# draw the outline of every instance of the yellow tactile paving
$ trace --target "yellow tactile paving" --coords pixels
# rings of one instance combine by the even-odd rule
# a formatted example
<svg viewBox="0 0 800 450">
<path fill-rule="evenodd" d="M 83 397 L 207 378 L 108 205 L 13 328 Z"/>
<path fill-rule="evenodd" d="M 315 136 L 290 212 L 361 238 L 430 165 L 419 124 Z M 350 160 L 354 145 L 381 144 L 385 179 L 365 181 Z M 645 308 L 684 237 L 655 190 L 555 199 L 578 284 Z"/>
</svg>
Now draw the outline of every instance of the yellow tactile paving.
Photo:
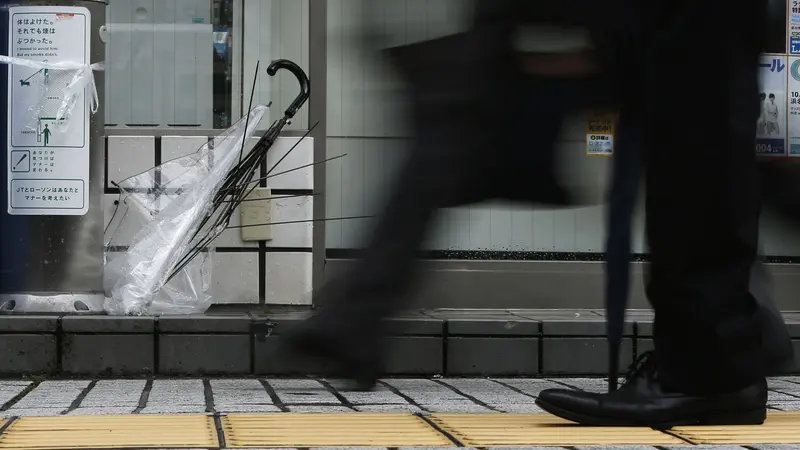
<svg viewBox="0 0 800 450">
<path fill-rule="evenodd" d="M 85 416 L 29 417 L 21 418 L 12 423 L 0 438 L 0 449 L 45 449 L 49 450 L 95 448 L 123 449 L 130 448 L 219 448 L 213 417 L 201 415 L 122 415 L 120 416 Z"/>
<path fill-rule="evenodd" d="M 350 446 L 394 447 L 411 447 L 455 446 L 451 441 L 431 427 L 422 419 L 411 414 L 331 413 L 275 413 L 271 414 L 233 414 L 223 417 L 222 421 L 227 448 L 246 448 L 250 447 L 267 448 L 296 448 Z"/>
<path fill-rule="evenodd" d="M 800 444 L 800 411 L 780 412 L 768 412 L 767 420 L 763 425 L 749 426 L 691 426 L 674 428 L 670 431 L 697 444 L 734 444 L 738 445 L 757 444 Z"/>
<path fill-rule="evenodd" d="M 548 414 L 435 414 L 430 419 L 468 447 L 515 446 L 532 446 L 625 445 L 680 445 L 686 443 L 673 436 L 646 428 L 628 427 L 585 427 L 560 419 Z"/>
</svg>

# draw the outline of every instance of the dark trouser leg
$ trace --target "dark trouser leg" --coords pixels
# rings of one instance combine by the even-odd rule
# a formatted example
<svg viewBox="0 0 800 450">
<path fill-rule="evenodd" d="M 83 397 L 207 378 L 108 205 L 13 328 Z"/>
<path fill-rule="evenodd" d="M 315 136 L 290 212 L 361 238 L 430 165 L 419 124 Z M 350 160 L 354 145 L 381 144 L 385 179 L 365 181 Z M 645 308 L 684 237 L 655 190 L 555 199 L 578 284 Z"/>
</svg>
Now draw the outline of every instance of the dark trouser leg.
<svg viewBox="0 0 800 450">
<path fill-rule="evenodd" d="M 715 71 L 694 69 L 707 63 L 707 56 L 698 52 L 685 53 L 684 46 L 674 45 L 649 61 L 647 83 L 650 102 L 646 103 L 647 230 L 653 260 L 648 295 L 655 309 L 655 343 L 660 374 L 666 385 L 689 394 L 709 394 L 737 389 L 763 379 L 764 371 L 761 343 L 762 326 L 757 305 L 749 290 L 750 271 L 756 258 L 760 201 L 754 145 L 757 110 L 757 51 L 746 51 L 747 45 L 734 39 L 724 44 L 715 60 L 719 65 Z M 715 27 L 695 24 L 684 38 L 693 45 L 714 41 Z M 712 7 L 705 5 L 691 20 L 727 22 L 721 19 L 710 19 Z M 697 126 L 695 113 L 702 104 L 710 108 L 702 127 Z"/>
</svg>

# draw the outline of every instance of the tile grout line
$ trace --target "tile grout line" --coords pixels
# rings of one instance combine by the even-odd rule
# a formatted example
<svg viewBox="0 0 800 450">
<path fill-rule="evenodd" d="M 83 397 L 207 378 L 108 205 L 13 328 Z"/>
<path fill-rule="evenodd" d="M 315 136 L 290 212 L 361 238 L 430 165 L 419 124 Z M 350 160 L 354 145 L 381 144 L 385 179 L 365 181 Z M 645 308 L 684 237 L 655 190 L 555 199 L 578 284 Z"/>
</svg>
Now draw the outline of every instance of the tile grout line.
<svg viewBox="0 0 800 450">
<path fill-rule="evenodd" d="M 146 382 L 144 387 L 140 395 L 139 401 L 137 406 L 131 414 L 140 414 L 141 412 L 147 405 L 151 391 L 153 387 L 154 381 L 153 379 L 148 379 Z"/>
<path fill-rule="evenodd" d="M 433 412 L 426 408 L 425 408 L 414 400 L 409 396 L 404 393 L 394 386 L 382 380 L 378 380 L 377 383 L 384 386 L 391 392 L 407 401 L 410 405 L 415 406 L 422 411 L 429 412 Z"/>
<path fill-rule="evenodd" d="M 469 395 L 458 389 L 440 380 L 430 380 L 451 390 L 457 394 L 462 396 L 468 399 L 474 403 L 478 405 L 486 408 L 496 412 L 503 412 L 503 411 L 487 404 L 487 403 L 481 401 L 473 396 Z"/>
<path fill-rule="evenodd" d="M 213 391 L 212 387 L 208 378 L 203 378 L 202 382 L 204 389 L 204 394 L 206 413 L 212 413 L 212 414 L 216 413 L 214 401 Z"/>
<path fill-rule="evenodd" d="M 670 430 L 659 430 L 654 428 L 650 428 L 652 429 L 659 432 L 676 438 L 681 440 L 688 444 L 693 446 L 697 445 L 699 445 L 688 438 L 686 438 L 677 433 Z"/>
<path fill-rule="evenodd" d="M 227 448 L 226 435 L 225 437 L 224 427 L 222 423 L 221 416 L 218 412 L 213 414 L 213 420 L 216 431 L 217 438 L 218 444 L 218 448 L 221 449 Z"/>
<path fill-rule="evenodd" d="M 502 382 L 498 380 L 492 379 L 490 378 L 489 380 L 513 391 L 520 394 L 531 398 L 535 400 L 537 396 L 529 394 L 525 392 L 520 389 L 507 384 Z"/>
<path fill-rule="evenodd" d="M 443 429 L 440 425 L 436 423 L 429 417 L 427 417 L 421 414 L 413 414 L 419 418 L 423 421 L 430 427 L 434 430 L 439 433 L 450 441 L 458 447 L 462 448 L 465 447 L 465 444 L 461 443 L 453 434 Z"/>
<path fill-rule="evenodd" d="M 286 406 L 277 394 L 274 388 L 270 385 L 266 379 L 262 378 L 257 378 L 268 395 L 271 399 L 274 405 L 279 408 L 283 412 L 290 412 Z"/>
<path fill-rule="evenodd" d="M 322 386 L 346 407 L 354 411 L 358 411 L 357 410 L 354 405 L 349 400 L 330 384 L 327 380 L 320 379 L 315 380 L 320 383 Z"/>
<path fill-rule="evenodd" d="M 60 413 L 61 415 L 65 415 L 77 409 L 89 393 L 96 385 L 98 382 L 98 380 L 92 380 L 79 394 L 73 401 L 69 407 L 65 410 Z"/>
<path fill-rule="evenodd" d="M 6 411 L 25 397 L 36 388 L 41 384 L 41 381 L 34 381 L 23 389 L 0 407 L 0 411 Z"/>
<path fill-rule="evenodd" d="M 3 423 L 0 427 L 0 436 L 4 435 L 5 433 L 11 426 L 14 422 L 20 418 L 16 416 L 14 416 L 9 418 L 5 419 L 5 423 Z"/>
</svg>

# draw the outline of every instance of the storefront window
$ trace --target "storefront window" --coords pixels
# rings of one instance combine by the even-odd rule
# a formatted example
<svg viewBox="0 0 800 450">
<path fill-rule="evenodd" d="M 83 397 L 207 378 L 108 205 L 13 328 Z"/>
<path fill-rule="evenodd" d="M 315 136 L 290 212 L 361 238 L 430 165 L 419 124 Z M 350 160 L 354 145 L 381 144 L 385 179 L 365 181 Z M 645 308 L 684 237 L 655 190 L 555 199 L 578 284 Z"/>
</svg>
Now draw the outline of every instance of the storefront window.
<svg viewBox="0 0 800 450">
<path fill-rule="evenodd" d="M 184 128 L 207 129 L 226 127 L 239 116 L 233 109 L 234 51 L 237 45 L 234 26 L 236 0 L 109 0 L 106 20 L 109 33 L 106 58 L 105 121 L 107 127 L 128 128 Z"/>
</svg>

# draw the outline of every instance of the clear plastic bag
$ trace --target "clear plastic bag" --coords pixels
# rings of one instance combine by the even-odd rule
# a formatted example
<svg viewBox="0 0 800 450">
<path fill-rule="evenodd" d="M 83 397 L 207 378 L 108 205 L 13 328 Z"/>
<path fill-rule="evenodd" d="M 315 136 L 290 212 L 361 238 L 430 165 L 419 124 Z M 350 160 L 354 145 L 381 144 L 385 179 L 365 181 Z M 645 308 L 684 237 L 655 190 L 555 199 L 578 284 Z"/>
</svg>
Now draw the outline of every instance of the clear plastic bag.
<svg viewBox="0 0 800 450">
<path fill-rule="evenodd" d="M 119 184 L 120 196 L 116 212 L 106 232 L 107 257 L 104 278 L 106 296 L 105 309 L 110 314 L 147 315 L 199 313 L 205 311 L 211 303 L 210 289 L 213 249 L 206 245 L 203 252 L 182 268 L 182 262 L 191 251 L 201 245 L 204 236 L 223 231 L 202 229 L 205 218 L 213 215 L 212 200 L 219 190 L 231 168 L 239 162 L 243 145 L 254 133 L 267 111 L 267 106 L 258 106 L 249 113 L 249 121 L 245 117 L 194 153 L 168 161 L 150 170 L 127 179 Z"/>
<path fill-rule="evenodd" d="M 99 105 L 99 101 L 94 78 L 94 71 L 104 71 L 104 63 L 98 63 L 87 65 L 71 62 L 50 63 L 0 55 L 0 63 L 30 68 L 30 75 L 20 80 L 14 80 L 23 83 L 33 83 L 36 87 L 35 97 L 25 112 L 22 121 L 23 125 L 27 130 L 41 132 L 42 121 L 51 121 L 57 124 L 58 131 L 65 132 L 69 128 L 70 120 L 78 100 L 82 98 L 85 88 L 90 88 L 91 100 L 90 107 L 91 113 L 95 113 Z"/>
</svg>

